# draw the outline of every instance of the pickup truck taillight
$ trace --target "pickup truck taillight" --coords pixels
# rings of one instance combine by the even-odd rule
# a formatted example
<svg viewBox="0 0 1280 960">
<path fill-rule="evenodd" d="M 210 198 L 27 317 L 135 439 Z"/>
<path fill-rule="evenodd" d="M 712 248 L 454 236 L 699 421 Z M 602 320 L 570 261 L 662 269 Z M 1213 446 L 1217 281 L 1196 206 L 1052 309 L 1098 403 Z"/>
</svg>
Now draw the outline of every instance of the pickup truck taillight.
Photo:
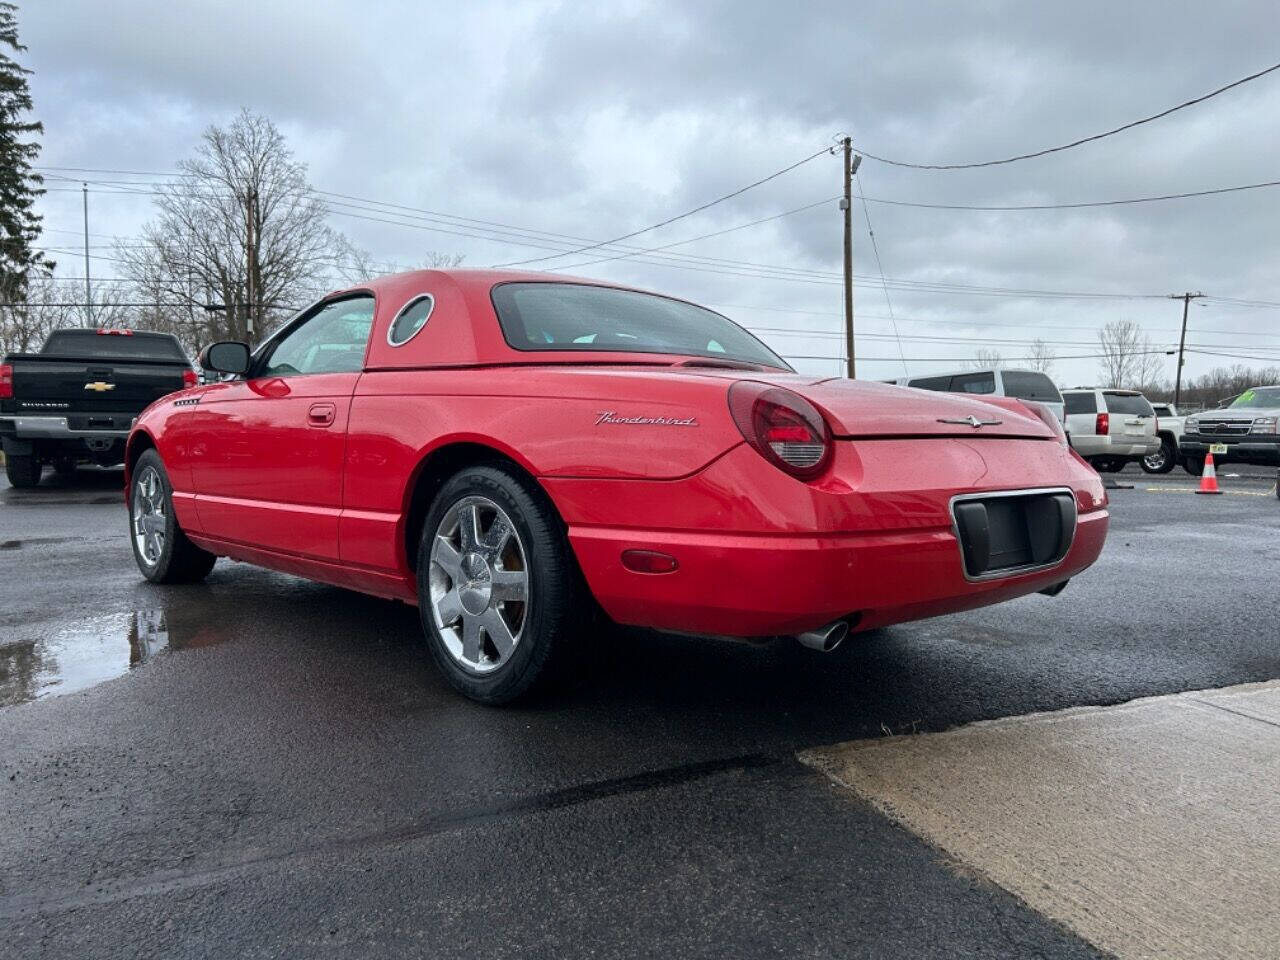
<svg viewBox="0 0 1280 960">
<path fill-rule="evenodd" d="M 0 398 L 8 399 L 13 397 L 13 368 L 11 364 L 0 364 Z"/>
<path fill-rule="evenodd" d="M 198 377 L 196 373 L 193 369 L 185 369 L 183 372 L 183 385 L 184 389 L 196 386 L 198 383 Z"/>
<path fill-rule="evenodd" d="M 1096 417 L 1095 433 L 1100 436 L 1109 434 L 1109 413 L 1098 413 Z"/>
</svg>

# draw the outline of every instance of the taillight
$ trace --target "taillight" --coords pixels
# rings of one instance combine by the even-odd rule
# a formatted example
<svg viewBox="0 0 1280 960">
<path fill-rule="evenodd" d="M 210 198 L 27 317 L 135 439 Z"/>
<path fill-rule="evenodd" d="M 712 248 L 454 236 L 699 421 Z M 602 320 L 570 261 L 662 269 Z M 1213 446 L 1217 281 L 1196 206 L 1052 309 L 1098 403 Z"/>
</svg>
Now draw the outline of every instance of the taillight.
<svg viewBox="0 0 1280 960">
<path fill-rule="evenodd" d="M 193 369 L 185 369 L 182 375 L 184 388 L 188 388 L 196 386 L 198 383 L 198 377 L 196 373 Z"/>
<path fill-rule="evenodd" d="M 99 328 L 95 331 L 98 335 L 121 336 L 133 336 L 133 331 L 128 329 L 110 328 Z"/>
<path fill-rule="evenodd" d="M 1100 436 L 1109 434 L 1109 413 L 1098 413 L 1096 417 L 1095 433 Z"/>
<path fill-rule="evenodd" d="M 12 398 L 14 394 L 13 391 L 13 368 L 11 364 L 0 364 L 0 398 Z"/>
<path fill-rule="evenodd" d="M 731 415 L 743 436 L 764 458 L 791 475 L 803 479 L 816 478 L 828 465 L 832 455 L 832 439 L 826 421 L 814 406 L 801 396 L 789 390 L 753 381 L 741 381 L 730 387 L 728 399 Z"/>
</svg>

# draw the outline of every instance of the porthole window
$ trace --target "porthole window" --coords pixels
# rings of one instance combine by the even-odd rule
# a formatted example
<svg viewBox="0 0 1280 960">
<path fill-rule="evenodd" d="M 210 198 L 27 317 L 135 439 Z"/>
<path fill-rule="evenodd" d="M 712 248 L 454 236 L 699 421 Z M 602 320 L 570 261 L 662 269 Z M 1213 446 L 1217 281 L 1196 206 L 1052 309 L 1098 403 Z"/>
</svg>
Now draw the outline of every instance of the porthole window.
<svg viewBox="0 0 1280 960">
<path fill-rule="evenodd" d="M 434 298 L 429 294 L 414 298 L 401 309 L 389 327 L 387 339 L 390 346 L 397 347 L 406 343 L 418 333 L 426 323 L 434 307 Z"/>
</svg>

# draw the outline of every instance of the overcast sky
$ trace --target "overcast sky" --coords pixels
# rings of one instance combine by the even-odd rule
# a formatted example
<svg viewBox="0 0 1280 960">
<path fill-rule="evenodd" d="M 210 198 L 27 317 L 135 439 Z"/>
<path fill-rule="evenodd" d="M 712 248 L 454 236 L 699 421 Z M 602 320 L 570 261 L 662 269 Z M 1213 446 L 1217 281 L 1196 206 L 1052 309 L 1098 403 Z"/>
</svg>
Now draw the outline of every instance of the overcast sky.
<svg viewBox="0 0 1280 960">
<path fill-rule="evenodd" d="M 192 153 L 205 126 L 229 122 L 242 106 L 269 116 L 281 127 L 318 188 L 556 235 L 604 241 L 682 212 L 809 156 L 844 131 L 871 154 L 926 163 L 980 161 L 1056 145 L 1163 109 L 1280 61 L 1280 13 L 1273 1 L 881 4 L 733 2 L 494 3 L 120 0 L 20 0 L 20 24 L 38 117 L 46 124 L 41 165 L 166 172 Z M 859 376 L 881 378 L 918 373 L 959 367 L 984 345 L 1015 362 L 1034 336 L 1054 343 L 1060 384 L 1095 381 L 1098 362 L 1067 356 L 1096 353 L 1096 328 L 1110 319 L 1136 319 L 1160 347 L 1175 347 L 1182 305 L 1159 296 L 1193 289 L 1227 298 L 1280 301 L 1280 187 L 1214 197 L 1100 209 L 991 213 L 867 205 L 886 277 L 958 285 L 942 291 L 890 290 L 900 341 L 896 341 L 861 202 L 854 206 Z M 1200 190 L 1280 179 L 1279 72 L 1166 119 L 1079 149 L 1003 167 L 947 172 L 905 170 L 866 159 L 859 179 L 868 197 L 918 202 L 987 205 L 1093 201 Z M 577 268 L 579 274 L 614 279 L 708 303 L 756 330 L 780 352 L 805 371 L 841 371 L 840 210 L 831 202 L 766 223 L 671 249 L 663 264 L 624 259 Z M 834 197 L 841 191 L 839 158 L 824 155 L 753 191 L 628 242 L 648 248 L 724 229 Z M 477 224 L 398 226 L 340 214 L 335 206 L 331 223 L 380 258 L 413 265 L 429 250 L 463 253 L 469 267 L 546 256 L 546 249 L 475 236 Z M 1280 310 L 1206 301 L 1193 307 L 1188 342 L 1247 357 L 1276 352 Z M 51 180 L 41 208 L 60 276 L 83 276 L 79 184 Z M 149 199 L 90 184 L 91 253 L 110 258 L 112 237 L 133 237 L 150 215 Z M 1140 295 L 1125 299 L 986 295 L 963 287 Z M 1192 354 L 1186 370 L 1193 375 L 1233 359 Z M 553 269 L 603 256 L 595 252 L 536 264 Z M 117 276 L 111 259 L 95 259 L 94 275 Z M 61 172 L 98 181 L 131 177 Z"/>
</svg>

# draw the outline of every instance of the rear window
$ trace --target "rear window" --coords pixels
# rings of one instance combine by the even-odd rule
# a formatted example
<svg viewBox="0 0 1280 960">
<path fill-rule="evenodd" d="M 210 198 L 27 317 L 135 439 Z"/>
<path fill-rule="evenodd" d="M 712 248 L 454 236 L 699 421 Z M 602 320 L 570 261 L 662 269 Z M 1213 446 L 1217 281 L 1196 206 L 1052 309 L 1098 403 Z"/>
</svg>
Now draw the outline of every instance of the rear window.
<svg viewBox="0 0 1280 960">
<path fill-rule="evenodd" d="M 1154 416 L 1154 411 L 1145 397 L 1139 394 L 1104 392 L 1105 402 L 1110 413 L 1134 416 Z"/>
<path fill-rule="evenodd" d="M 954 392 L 974 394 L 995 394 L 995 378 L 993 372 L 982 372 L 969 374 L 957 375 L 952 378 L 950 390 Z"/>
<path fill-rule="evenodd" d="M 914 388 L 938 391 L 949 391 L 952 378 L 949 374 L 944 376 L 920 378 L 911 380 L 908 385 Z"/>
<path fill-rule="evenodd" d="M 41 351 L 43 354 L 90 359 L 98 358 L 171 360 L 186 363 L 187 359 L 176 339 L 167 335 L 125 334 L 103 334 L 90 330 L 70 330 L 52 332 Z"/>
<path fill-rule="evenodd" d="M 1097 412 L 1096 400 L 1094 392 L 1086 392 L 1082 393 L 1062 393 L 1065 414 L 1093 414 Z"/>
<path fill-rule="evenodd" d="M 492 290 L 492 299 L 504 337 L 510 346 L 521 351 L 630 352 L 687 355 L 740 361 L 790 370 L 789 366 L 758 339 L 720 314 L 685 302 L 649 294 L 592 285 L 543 282 L 502 283 Z"/>
<path fill-rule="evenodd" d="M 1016 398 L 1043 402 L 1058 403 L 1062 401 L 1061 395 L 1051 379 L 1043 373 L 1030 371 L 1001 371 L 1004 395 Z"/>
</svg>

